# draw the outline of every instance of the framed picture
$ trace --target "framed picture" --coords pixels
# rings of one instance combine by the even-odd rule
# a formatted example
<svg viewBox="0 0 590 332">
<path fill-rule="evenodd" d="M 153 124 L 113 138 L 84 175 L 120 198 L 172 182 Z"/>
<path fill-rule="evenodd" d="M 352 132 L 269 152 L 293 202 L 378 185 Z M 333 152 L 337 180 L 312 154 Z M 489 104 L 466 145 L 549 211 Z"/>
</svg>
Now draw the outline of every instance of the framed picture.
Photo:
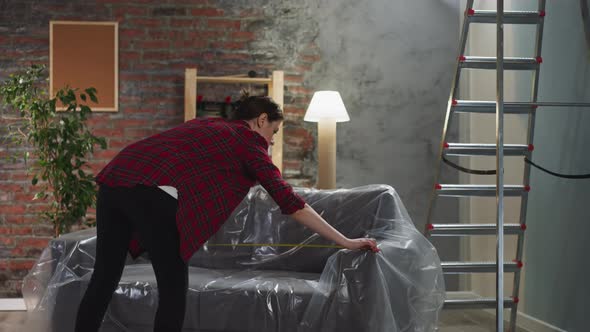
<svg viewBox="0 0 590 332">
<path fill-rule="evenodd" d="M 90 87 L 96 88 L 97 92 L 98 104 L 90 103 L 89 105 L 93 111 L 101 111 L 116 112 L 118 108 L 118 22 L 90 22 L 68 21 L 50 21 L 50 95 L 54 97 L 58 90 L 66 86 L 83 90 Z"/>
</svg>

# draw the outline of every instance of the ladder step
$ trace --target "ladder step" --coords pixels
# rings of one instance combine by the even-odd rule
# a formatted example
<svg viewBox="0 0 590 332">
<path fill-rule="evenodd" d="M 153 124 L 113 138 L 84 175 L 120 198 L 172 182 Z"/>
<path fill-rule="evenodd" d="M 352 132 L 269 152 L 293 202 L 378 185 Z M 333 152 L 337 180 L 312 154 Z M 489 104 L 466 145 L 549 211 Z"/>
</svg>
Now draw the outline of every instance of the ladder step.
<svg viewBox="0 0 590 332">
<path fill-rule="evenodd" d="M 436 192 L 439 196 L 456 197 L 470 196 L 487 197 L 496 197 L 496 185 L 469 185 L 447 184 L 440 184 L 436 186 Z M 522 185 L 504 185 L 504 197 L 510 197 L 521 196 L 529 191 L 531 187 Z"/>
<path fill-rule="evenodd" d="M 458 236 L 481 235 L 496 235 L 497 224 L 466 224 L 458 223 L 456 224 L 431 224 L 427 225 L 427 231 L 430 236 Z M 522 224 L 504 224 L 504 234 L 511 235 L 517 235 L 523 233 L 526 229 L 526 225 Z"/>
<path fill-rule="evenodd" d="M 496 101 L 475 101 L 457 100 L 453 102 L 452 107 L 452 111 L 462 113 L 485 113 L 496 114 Z M 531 105 L 516 104 L 507 102 L 509 103 L 504 103 L 504 114 L 527 114 L 532 111 L 536 110 L 535 106 Z"/>
<path fill-rule="evenodd" d="M 505 24 L 538 24 L 545 15 L 545 12 L 531 11 L 504 11 L 503 20 Z M 468 13 L 467 18 L 470 23 L 492 23 L 496 25 L 497 11 L 489 10 L 472 10 Z"/>
<path fill-rule="evenodd" d="M 533 70 L 537 69 L 542 61 L 541 57 L 536 58 L 514 57 L 504 57 L 504 70 Z M 461 56 L 460 59 L 459 64 L 461 68 L 480 69 L 496 69 L 496 57 L 465 56 Z"/>
<path fill-rule="evenodd" d="M 496 273 L 496 262 L 442 262 L 442 269 L 445 274 L 452 274 L 475 273 Z M 504 272 L 516 272 L 523 266 L 521 262 L 504 262 Z"/>
<path fill-rule="evenodd" d="M 445 143 L 443 154 L 447 156 L 496 156 L 496 144 L 482 144 L 460 143 Z M 515 144 L 504 144 L 504 156 L 524 156 L 533 149 L 533 145 Z"/>
<path fill-rule="evenodd" d="M 495 298 L 480 298 L 476 299 L 446 299 L 444 303 L 443 309 L 478 309 L 495 308 L 497 303 Z M 513 307 L 517 302 L 518 304 L 518 299 L 514 300 L 511 298 L 504 298 L 504 308 L 508 309 Z"/>
</svg>

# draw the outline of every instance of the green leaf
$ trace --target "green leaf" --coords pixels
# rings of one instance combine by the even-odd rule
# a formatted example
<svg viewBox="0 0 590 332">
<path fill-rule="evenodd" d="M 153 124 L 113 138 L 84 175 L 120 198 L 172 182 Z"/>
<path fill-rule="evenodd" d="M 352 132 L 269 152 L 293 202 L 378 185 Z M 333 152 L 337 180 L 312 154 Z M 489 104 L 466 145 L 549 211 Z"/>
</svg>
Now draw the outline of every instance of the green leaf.
<svg viewBox="0 0 590 332">
<path fill-rule="evenodd" d="M 96 204 L 96 186 L 92 172 L 85 168 L 87 155 L 92 152 L 96 143 L 106 149 L 106 139 L 94 136 L 89 130 L 86 123 L 87 116 L 92 110 L 86 105 L 78 104 L 77 96 L 85 102 L 89 99 L 97 103 L 96 88 L 87 88 L 84 93 L 78 94 L 77 90 L 66 86 L 58 91 L 51 99 L 46 93 L 47 75 L 45 67 L 34 65 L 19 73 L 10 75 L 0 86 L 0 105 L 3 110 L 22 116 L 22 122 L 4 127 L 8 133 L 0 138 L 3 144 L 28 144 L 35 152 L 34 175 L 31 181 L 32 185 L 39 185 L 39 179 L 43 180 L 42 191 L 34 195 L 34 199 L 48 199 L 49 207 L 41 214 L 54 224 L 56 230 L 68 231 L 74 223 L 84 222 L 87 208 Z M 57 112 L 56 107 L 58 102 L 65 108 L 67 112 Z M 25 161 L 30 158 L 29 151 L 20 149 L 25 153 Z M 18 154 L 13 154 L 6 157 L 16 160 Z"/>
</svg>

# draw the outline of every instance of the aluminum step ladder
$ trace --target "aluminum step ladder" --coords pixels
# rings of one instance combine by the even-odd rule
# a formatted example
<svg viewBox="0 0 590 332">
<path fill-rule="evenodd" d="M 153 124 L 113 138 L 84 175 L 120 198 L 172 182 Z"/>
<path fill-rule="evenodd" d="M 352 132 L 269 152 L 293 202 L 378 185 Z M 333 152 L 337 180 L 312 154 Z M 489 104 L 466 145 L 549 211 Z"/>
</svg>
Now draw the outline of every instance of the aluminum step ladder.
<svg viewBox="0 0 590 332">
<path fill-rule="evenodd" d="M 459 54 L 447 108 L 435 175 L 435 183 L 431 197 L 425 232 L 426 236 L 470 236 L 497 235 L 497 262 L 442 262 L 444 274 L 489 273 L 496 273 L 496 297 L 476 299 L 446 299 L 444 309 L 461 309 L 496 308 L 497 331 L 504 331 L 504 309 L 510 309 L 510 331 L 515 331 L 518 303 L 519 286 L 526 221 L 527 195 L 530 189 L 529 185 L 530 165 L 525 164 L 522 184 L 504 185 L 504 157 L 517 156 L 531 158 L 533 150 L 533 139 L 540 66 L 542 62 L 541 53 L 543 28 L 545 13 L 545 0 L 538 0 L 538 11 L 504 11 L 503 0 L 497 0 L 497 11 L 473 9 L 474 0 L 467 0 L 460 39 Z M 433 224 L 433 212 L 439 196 L 455 197 L 495 197 L 497 202 L 497 224 Z M 496 144 L 447 143 L 447 132 L 454 113 L 471 113 L 496 114 Z M 496 156 L 496 170 L 477 173 L 496 175 L 496 185 L 456 184 L 438 184 L 443 162 L 463 171 L 473 172 L 447 160 L 447 156 L 461 157 L 482 156 Z M 460 73 L 464 69 L 497 70 L 497 101 L 481 101 L 457 100 Z M 504 57 L 503 46 L 503 24 L 519 24 L 536 25 L 536 35 L 535 54 L 528 58 L 516 57 Z M 496 57 L 466 56 L 465 51 L 468 31 L 471 24 L 496 24 L 497 38 Z M 520 70 L 533 71 L 533 80 L 530 103 L 503 103 L 503 70 Z M 504 114 L 528 114 L 529 123 L 526 144 L 504 144 Z M 516 224 L 503 224 L 504 207 L 503 198 L 510 197 L 521 197 L 520 223 Z M 516 255 L 514 261 L 504 261 L 504 235 L 514 235 L 518 237 Z M 514 285 L 512 296 L 504 297 L 503 272 L 514 273 Z"/>
</svg>

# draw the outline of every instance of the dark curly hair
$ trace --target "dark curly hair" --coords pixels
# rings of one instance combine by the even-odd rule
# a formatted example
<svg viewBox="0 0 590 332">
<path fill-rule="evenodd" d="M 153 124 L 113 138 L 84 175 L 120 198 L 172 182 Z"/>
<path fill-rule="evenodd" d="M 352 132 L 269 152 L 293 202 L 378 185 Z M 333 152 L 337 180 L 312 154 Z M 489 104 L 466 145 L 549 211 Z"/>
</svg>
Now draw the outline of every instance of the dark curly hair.
<svg viewBox="0 0 590 332">
<path fill-rule="evenodd" d="M 241 92 L 241 96 L 235 107 L 229 116 L 233 120 L 249 120 L 254 119 L 266 112 L 269 122 L 280 121 L 284 120 L 283 112 L 278 104 L 273 101 L 269 96 L 250 96 L 249 92 L 245 90 Z"/>
</svg>

